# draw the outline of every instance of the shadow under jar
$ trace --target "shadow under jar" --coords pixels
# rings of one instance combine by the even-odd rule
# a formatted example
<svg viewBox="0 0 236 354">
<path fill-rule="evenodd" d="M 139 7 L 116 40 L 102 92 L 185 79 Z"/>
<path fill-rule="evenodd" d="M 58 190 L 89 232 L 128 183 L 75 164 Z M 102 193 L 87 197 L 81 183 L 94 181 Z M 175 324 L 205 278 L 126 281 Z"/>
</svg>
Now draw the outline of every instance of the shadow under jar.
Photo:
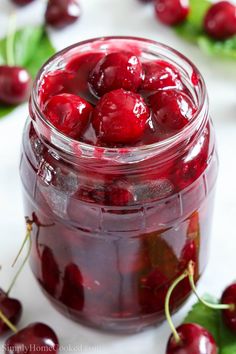
<svg viewBox="0 0 236 354">
<path fill-rule="evenodd" d="M 25 125 L 20 171 L 24 192 L 25 215 L 34 220 L 32 236 L 33 244 L 30 261 L 32 270 L 41 287 L 53 305 L 61 312 L 82 324 L 108 331 L 130 333 L 137 332 L 164 320 L 164 302 L 166 293 L 171 283 L 185 268 L 190 260 L 196 261 L 196 282 L 204 270 L 208 257 L 214 194 L 218 165 L 213 126 L 208 113 L 208 100 L 204 81 L 195 66 L 178 52 L 155 42 L 134 38 L 102 38 L 79 43 L 55 55 L 41 70 L 35 82 L 30 103 L 30 116 Z M 135 48 L 143 58 L 164 60 L 175 66 L 181 74 L 182 80 L 194 100 L 197 110 L 193 119 L 184 129 L 172 136 L 154 144 L 132 147 L 109 148 L 97 147 L 68 138 L 53 127 L 42 114 L 39 103 L 40 89 L 46 74 L 58 70 L 63 70 L 82 53 L 107 53 L 115 48 Z M 184 280 L 172 295 L 171 306 L 173 312 L 185 301 L 190 292 L 188 282 Z"/>
</svg>

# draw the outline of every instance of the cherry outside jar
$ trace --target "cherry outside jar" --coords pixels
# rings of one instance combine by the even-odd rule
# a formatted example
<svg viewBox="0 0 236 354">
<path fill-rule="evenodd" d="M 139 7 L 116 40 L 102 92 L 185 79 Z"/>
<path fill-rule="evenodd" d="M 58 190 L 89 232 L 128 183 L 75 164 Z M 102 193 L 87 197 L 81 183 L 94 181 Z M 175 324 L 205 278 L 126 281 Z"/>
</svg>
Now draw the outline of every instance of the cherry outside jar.
<svg viewBox="0 0 236 354">
<path fill-rule="evenodd" d="M 207 265 L 215 187 L 218 165 L 213 126 L 208 114 L 208 99 L 204 82 L 196 67 L 179 53 L 161 44 L 144 39 L 117 37 L 97 39 L 79 43 L 57 54 L 46 63 L 39 73 L 33 88 L 30 105 L 30 116 L 24 129 L 20 171 L 24 194 L 25 216 L 33 220 L 32 243 L 30 262 L 33 273 L 45 294 L 59 311 L 82 324 L 108 331 L 130 333 L 142 330 L 163 320 L 165 295 L 171 283 L 185 268 L 191 259 L 196 263 L 196 282 Z M 92 52 L 106 52 L 114 48 L 136 48 L 144 58 L 165 60 L 177 68 L 197 107 L 197 112 L 192 121 L 177 134 L 157 143 L 138 147 L 114 148 L 96 147 L 70 139 L 54 128 L 46 119 L 40 109 L 39 102 L 40 86 L 46 74 L 54 70 L 64 70 L 68 63 L 81 53 Z M 171 303 L 172 311 L 176 310 L 188 297 L 190 290 L 187 279 L 174 292 Z"/>
</svg>

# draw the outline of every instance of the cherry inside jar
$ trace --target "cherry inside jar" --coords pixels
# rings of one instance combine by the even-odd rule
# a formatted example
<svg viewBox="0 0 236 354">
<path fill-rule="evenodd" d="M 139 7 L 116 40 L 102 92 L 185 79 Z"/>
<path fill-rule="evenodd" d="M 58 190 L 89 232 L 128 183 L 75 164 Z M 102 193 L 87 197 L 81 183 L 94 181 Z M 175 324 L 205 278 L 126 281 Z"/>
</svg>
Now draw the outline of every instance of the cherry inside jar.
<svg viewBox="0 0 236 354">
<path fill-rule="evenodd" d="M 195 66 L 179 53 L 166 46 L 152 41 L 134 38 L 115 37 L 91 40 L 74 45 L 57 54 L 40 71 L 34 85 L 30 105 L 30 116 L 25 125 L 20 171 L 24 192 L 25 215 L 34 221 L 32 236 L 33 244 L 30 261 L 32 270 L 42 289 L 56 308 L 67 316 L 85 325 L 108 331 L 134 333 L 156 324 L 164 319 L 164 299 L 169 286 L 191 260 L 197 262 L 196 282 L 207 264 L 214 194 L 218 165 L 213 126 L 208 113 L 208 100 L 204 81 Z M 173 294 L 171 307 L 174 312 L 188 297 L 190 290 L 187 280 Z M 80 109 L 80 124 L 74 124 L 74 101 Z M 113 128 L 114 113 L 123 129 Z M 126 60 L 133 65 L 131 70 L 122 64 Z M 140 114 L 129 108 L 133 101 Z M 63 120 L 57 118 L 62 106 Z M 71 125 L 62 125 L 67 119 Z M 125 114 L 126 124 L 122 125 Z"/>
</svg>

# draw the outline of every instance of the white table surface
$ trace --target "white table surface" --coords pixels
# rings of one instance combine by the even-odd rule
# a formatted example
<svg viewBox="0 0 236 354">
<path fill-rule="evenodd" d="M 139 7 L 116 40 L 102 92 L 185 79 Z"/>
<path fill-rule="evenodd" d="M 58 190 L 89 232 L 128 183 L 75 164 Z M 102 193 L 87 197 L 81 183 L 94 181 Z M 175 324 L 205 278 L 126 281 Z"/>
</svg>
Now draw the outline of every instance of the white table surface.
<svg viewBox="0 0 236 354">
<path fill-rule="evenodd" d="M 208 292 L 219 296 L 224 286 L 236 278 L 236 232 L 234 222 L 236 218 L 236 63 L 221 61 L 216 58 L 206 57 L 198 48 L 179 39 L 172 30 L 161 25 L 154 18 L 152 6 L 144 6 L 136 0 L 81 0 L 84 16 L 75 24 L 62 31 L 51 31 L 50 35 L 56 48 L 60 49 L 74 42 L 97 36 L 112 35 L 131 35 L 149 38 L 163 42 L 177 49 L 187 56 L 195 63 L 202 73 L 206 81 L 210 98 L 210 108 L 216 129 L 220 159 L 220 169 L 215 210 L 209 265 L 200 283 L 199 288 L 200 293 Z M 39 289 L 27 265 L 13 291 L 13 295 L 21 300 L 24 305 L 24 312 L 19 327 L 23 327 L 27 324 L 36 321 L 43 321 L 54 328 L 60 339 L 61 345 L 66 347 L 60 351 L 64 353 L 141 354 L 164 354 L 166 342 L 170 332 L 169 327 L 165 323 L 159 327 L 134 336 L 126 336 L 108 335 L 77 325 L 56 312 L 50 305 Z M 27 104 L 20 107 L 12 114 L 0 121 L 0 264 L 2 268 L 0 275 L 0 286 L 6 289 L 13 274 L 10 265 L 21 244 L 25 229 L 23 215 L 21 195 L 21 186 L 18 173 L 18 167 L 22 129 L 27 115 Z M 46 3 L 42 0 L 36 0 L 34 4 L 17 11 L 19 25 L 40 23 L 43 19 L 43 9 Z M 0 37 L 5 34 L 7 26 L 7 19 L 13 7 L 9 4 L 11 0 L 0 0 Z M 194 300 L 193 296 L 182 309 L 173 317 L 176 324 L 180 323 Z M 2 352 L 3 341 L 0 341 L 0 352 Z"/>
</svg>

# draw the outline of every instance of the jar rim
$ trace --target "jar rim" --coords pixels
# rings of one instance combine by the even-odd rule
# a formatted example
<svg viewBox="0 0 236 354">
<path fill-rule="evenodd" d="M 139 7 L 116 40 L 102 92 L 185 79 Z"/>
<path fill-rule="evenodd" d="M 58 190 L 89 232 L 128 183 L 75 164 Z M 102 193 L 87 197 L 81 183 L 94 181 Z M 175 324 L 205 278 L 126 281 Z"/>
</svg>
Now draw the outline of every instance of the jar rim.
<svg viewBox="0 0 236 354">
<path fill-rule="evenodd" d="M 164 151 L 176 145 L 191 136 L 195 131 L 199 130 L 201 126 L 205 126 L 205 122 L 208 116 L 208 97 L 205 82 L 201 74 L 195 65 L 187 57 L 171 47 L 160 42 L 140 37 L 126 36 L 106 36 L 102 37 L 98 37 L 78 42 L 59 51 L 51 57 L 49 59 L 41 68 L 35 78 L 31 94 L 31 101 L 32 107 L 43 126 L 50 130 L 51 142 L 66 153 L 73 155 L 80 153 L 80 157 L 91 157 L 99 154 L 105 158 L 113 159 L 113 158 L 117 159 L 117 154 L 122 152 L 122 160 L 124 159 L 126 154 L 149 154 L 155 151 L 155 155 Z M 72 139 L 55 128 L 48 120 L 41 110 L 38 98 L 38 85 L 42 78 L 44 73 L 52 64 L 54 62 L 63 55 L 72 50 L 89 44 L 110 42 L 111 41 L 131 41 L 137 44 L 145 44 L 153 46 L 157 50 L 155 54 L 160 54 L 159 51 L 162 50 L 173 55 L 181 60 L 183 64 L 187 65 L 192 69 L 192 73 L 196 73 L 198 78 L 198 82 L 196 86 L 199 92 L 198 94 L 199 102 L 196 112 L 190 122 L 181 130 L 175 134 L 163 140 L 154 143 L 137 146 L 129 146 L 116 148 L 97 146 Z M 166 56 L 166 60 L 171 59 Z M 70 148 L 72 144 L 73 149 Z"/>
</svg>

